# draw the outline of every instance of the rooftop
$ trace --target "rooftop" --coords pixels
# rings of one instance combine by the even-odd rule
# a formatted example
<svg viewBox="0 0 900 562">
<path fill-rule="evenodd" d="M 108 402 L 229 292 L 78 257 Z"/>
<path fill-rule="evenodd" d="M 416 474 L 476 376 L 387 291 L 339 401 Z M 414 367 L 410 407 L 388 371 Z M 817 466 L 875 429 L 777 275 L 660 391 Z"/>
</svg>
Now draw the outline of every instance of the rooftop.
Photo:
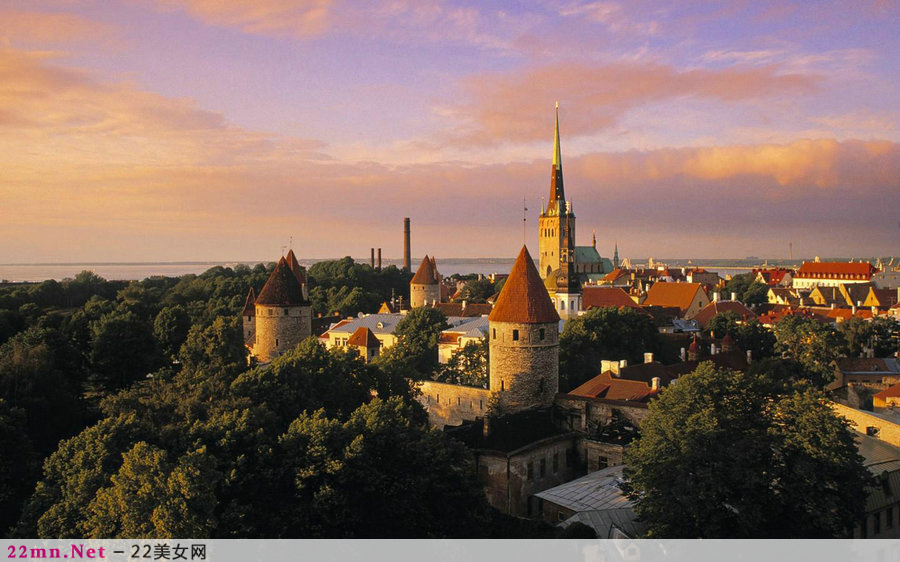
<svg viewBox="0 0 900 562">
<path fill-rule="evenodd" d="M 301 286 L 285 258 L 282 257 L 269 277 L 256 299 L 255 305 L 280 306 L 295 306 L 304 304 Z"/>
<path fill-rule="evenodd" d="M 541 280 L 526 246 L 523 246 L 514 264 L 489 317 L 490 321 L 531 324 L 557 322 L 559 317 L 545 287 Z"/>
</svg>

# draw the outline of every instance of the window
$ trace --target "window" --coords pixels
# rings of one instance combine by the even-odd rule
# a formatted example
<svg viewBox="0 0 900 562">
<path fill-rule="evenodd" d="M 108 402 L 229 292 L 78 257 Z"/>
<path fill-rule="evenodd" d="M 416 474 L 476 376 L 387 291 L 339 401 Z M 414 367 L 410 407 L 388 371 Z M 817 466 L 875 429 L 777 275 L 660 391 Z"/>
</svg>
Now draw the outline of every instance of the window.
<svg viewBox="0 0 900 562">
<path fill-rule="evenodd" d="M 283 310 L 283 314 L 284 316 L 288 316 L 289 314 L 289 310 L 288 308 L 284 308 Z"/>
<path fill-rule="evenodd" d="M 534 474 L 534 469 L 533 464 L 532 462 L 528 462 L 526 467 L 527 479 L 529 481 L 533 480 Z"/>
<path fill-rule="evenodd" d="M 873 514 L 873 535 L 878 535 L 880 532 L 881 513 L 880 512 Z"/>
<path fill-rule="evenodd" d="M 560 453 L 556 452 L 553 455 L 553 473 L 557 473 L 559 469 L 559 454 Z"/>
<path fill-rule="evenodd" d="M 514 329 L 512 333 L 512 340 L 514 341 L 518 341 L 519 339 L 519 331 Z"/>
<path fill-rule="evenodd" d="M 545 338 L 545 328 L 540 328 L 539 333 L 539 338 L 542 342 Z"/>
<path fill-rule="evenodd" d="M 503 379 L 501 379 L 501 391 L 505 390 L 505 387 Z"/>
<path fill-rule="evenodd" d="M 893 513 L 894 509 L 893 506 L 892 506 L 887 509 L 886 514 L 886 525 L 885 523 L 886 528 L 892 528 L 893 526 Z"/>
<path fill-rule="evenodd" d="M 480 405 L 480 409 L 483 410 L 483 400 L 480 400 L 479 403 Z"/>
<path fill-rule="evenodd" d="M 544 458 L 540 459 L 540 476 L 541 478 L 545 477 L 546 473 L 546 460 L 547 459 Z"/>
<path fill-rule="evenodd" d="M 879 432 L 879 428 L 872 426 L 868 426 L 866 429 L 866 435 L 869 436 L 877 436 Z"/>
<path fill-rule="evenodd" d="M 558 521 L 563 521 L 566 519 L 565 515 L 563 511 L 558 511 L 557 513 L 557 517 Z"/>
<path fill-rule="evenodd" d="M 542 392 L 544 391 L 545 387 L 545 381 L 544 379 L 540 379 L 539 384 L 539 391 Z"/>
<path fill-rule="evenodd" d="M 461 405 L 461 397 L 458 397 L 458 405 Z"/>
<path fill-rule="evenodd" d="M 598 458 L 598 468 L 601 469 L 607 468 L 609 465 L 609 460 L 607 457 L 600 455 Z"/>
<path fill-rule="evenodd" d="M 496 341 L 497 335 L 496 328 L 493 328 L 493 332 L 492 336 Z"/>
<path fill-rule="evenodd" d="M 279 341 L 276 337 L 275 344 L 276 348 L 279 344 Z"/>
<path fill-rule="evenodd" d="M 565 310 L 565 301 L 560 300 L 560 310 Z"/>
</svg>

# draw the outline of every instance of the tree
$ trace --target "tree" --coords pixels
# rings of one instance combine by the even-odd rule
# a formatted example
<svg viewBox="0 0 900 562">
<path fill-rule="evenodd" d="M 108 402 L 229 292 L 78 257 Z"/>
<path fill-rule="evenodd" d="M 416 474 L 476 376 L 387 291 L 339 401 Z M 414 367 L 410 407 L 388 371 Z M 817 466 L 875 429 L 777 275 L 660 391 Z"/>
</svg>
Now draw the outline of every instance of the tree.
<svg viewBox="0 0 900 562">
<path fill-rule="evenodd" d="M 97 391 L 112 391 L 124 388 L 155 370 L 161 363 L 161 357 L 156 345 L 150 324 L 131 311 L 123 312 L 118 310 L 101 316 L 99 321 L 92 324 L 91 357 L 92 375 L 91 379 Z"/>
<path fill-rule="evenodd" d="M 774 356 L 776 339 L 772 331 L 754 319 L 745 322 L 741 317 L 732 311 L 725 311 L 714 316 L 707 325 L 707 332 L 719 339 L 727 334 L 732 337 L 739 348 L 744 351 L 750 351 L 753 359 L 757 360 Z"/>
<path fill-rule="evenodd" d="M 463 348 L 456 352 L 442 368 L 436 379 L 441 382 L 445 382 L 483 388 L 487 388 L 489 383 L 489 341 L 485 338 L 479 341 L 468 341 Z"/>
<path fill-rule="evenodd" d="M 244 342 L 241 319 L 237 317 L 219 317 L 208 326 L 194 325 L 190 330 L 186 339 L 179 352 L 179 358 L 185 371 L 190 374 L 197 374 L 202 371 L 215 372 L 223 370 L 234 375 L 244 370 L 247 365 L 246 359 L 247 351 Z"/>
<path fill-rule="evenodd" d="M 725 289 L 726 293 L 735 293 L 739 301 L 747 305 L 760 304 L 767 302 L 768 287 L 763 283 L 756 281 L 755 277 L 753 273 L 746 273 L 733 276 L 726 284 Z"/>
<path fill-rule="evenodd" d="M 165 307 L 157 314 L 153 324 L 153 333 L 163 353 L 169 358 L 175 358 L 186 339 L 191 326 L 190 318 L 182 305 L 177 305 L 169 307 Z"/>
<path fill-rule="evenodd" d="M 5 532 L 18 518 L 22 503 L 33 489 L 33 485 L 39 473 L 38 458 L 28 437 L 25 419 L 25 412 L 21 409 L 11 408 L 5 400 L 0 397 L 0 451 L 4 451 L 0 458 L 0 536 L 5 536 Z"/>
<path fill-rule="evenodd" d="M 466 282 L 461 292 L 461 296 L 457 300 L 461 301 L 464 300 L 471 303 L 485 303 L 486 299 L 495 294 L 496 290 L 493 283 L 487 278 L 481 279 L 474 279 Z"/>
<path fill-rule="evenodd" d="M 889 318 L 879 317 L 867 320 L 857 317 L 853 317 L 839 324 L 839 331 L 846 340 L 847 354 L 852 357 L 859 357 L 865 349 L 872 349 L 876 357 L 884 357 L 892 355 L 897 351 L 897 344 L 893 338 L 893 333 L 898 330 L 898 324 Z"/>
<path fill-rule="evenodd" d="M 567 321 L 560 337 L 560 390 L 564 392 L 572 389 L 598 374 L 601 360 L 617 360 L 626 359 L 631 363 L 641 363 L 645 352 L 659 353 L 661 346 L 658 331 L 651 318 L 630 308 L 595 308 L 582 315 Z"/>
<path fill-rule="evenodd" d="M 389 358 L 405 358 L 409 360 L 409 365 L 413 371 L 408 375 L 412 378 L 422 379 L 429 376 L 438 368 L 438 344 L 441 332 L 449 327 L 446 317 L 440 310 L 428 307 L 420 307 L 412 310 L 398 323 L 394 333 L 397 338 L 397 343 L 385 355 Z"/>
<path fill-rule="evenodd" d="M 824 395 L 807 384 L 778 380 L 766 374 L 748 375 L 720 369 L 708 362 L 663 391 L 642 423 L 640 438 L 626 450 L 626 475 L 637 514 L 648 524 L 650 536 L 669 538 L 815 538 L 848 536 L 864 509 L 869 475 L 858 452 L 847 421 L 833 413 Z"/>
<path fill-rule="evenodd" d="M 786 316 L 776 324 L 774 330 L 777 342 L 775 350 L 784 357 L 799 361 L 807 371 L 810 382 L 817 386 L 824 386 L 833 379 L 832 361 L 844 355 L 845 340 L 833 326 L 820 323 L 814 319 L 797 316 Z"/>
</svg>

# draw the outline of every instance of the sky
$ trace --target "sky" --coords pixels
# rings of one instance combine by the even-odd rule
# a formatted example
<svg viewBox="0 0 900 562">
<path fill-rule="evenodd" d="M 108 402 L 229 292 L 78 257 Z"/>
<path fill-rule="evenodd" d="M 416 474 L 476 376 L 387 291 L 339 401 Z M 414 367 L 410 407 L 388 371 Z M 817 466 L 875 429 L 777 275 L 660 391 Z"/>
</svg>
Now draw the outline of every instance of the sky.
<svg viewBox="0 0 900 562">
<path fill-rule="evenodd" d="M 725 258 L 751 255 L 774 258 L 821 256 L 867 257 L 900 253 L 900 3 L 887 1 L 596 2 L 573 0 L 526 2 L 211 0 L 0 0 L 0 263 L 273 260 L 290 244 L 302 259 L 369 255 L 369 247 L 381 247 L 386 258 L 402 256 L 402 218 L 411 217 L 413 257 L 515 257 L 524 239 L 535 253 L 540 202 L 549 192 L 555 105 L 558 100 L 566 196 L 573 201 L 579 245 L 588 244 L 594 230 L 601 255 L 610 256 L 617 242 L 621 257 Z"/>
</svg>

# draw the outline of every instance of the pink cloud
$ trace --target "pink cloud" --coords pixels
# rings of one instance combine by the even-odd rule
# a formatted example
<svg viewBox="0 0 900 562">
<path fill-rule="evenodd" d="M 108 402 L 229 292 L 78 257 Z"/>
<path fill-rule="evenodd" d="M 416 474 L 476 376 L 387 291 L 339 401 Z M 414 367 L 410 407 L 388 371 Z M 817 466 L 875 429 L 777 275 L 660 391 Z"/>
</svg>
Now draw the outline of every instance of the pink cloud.
<svg viewBox="0 0 900 562">
<path fill-rule="evenodd" d="M 0 39 L 5 39 L 14 44 L 56 44 L 78 42 L 110 42 L 116 40 L 118 33 L 113 27 L 74 14 L 9 10 L 0 10 Z"/>
<path fill-rule="evenodd" d="M 330 17 L 333 8 L 331 0 L 260 0 L 249 2 L 235 2 L 228 0 L 157 0 L 157 4 L 166 9 L 179 9 L 207 24 L 224 27 L 233 27 L 247 33 L 293 37 L 310 37 L 320 35 L 329 29 L 331 25 Z"/>
</svg>

